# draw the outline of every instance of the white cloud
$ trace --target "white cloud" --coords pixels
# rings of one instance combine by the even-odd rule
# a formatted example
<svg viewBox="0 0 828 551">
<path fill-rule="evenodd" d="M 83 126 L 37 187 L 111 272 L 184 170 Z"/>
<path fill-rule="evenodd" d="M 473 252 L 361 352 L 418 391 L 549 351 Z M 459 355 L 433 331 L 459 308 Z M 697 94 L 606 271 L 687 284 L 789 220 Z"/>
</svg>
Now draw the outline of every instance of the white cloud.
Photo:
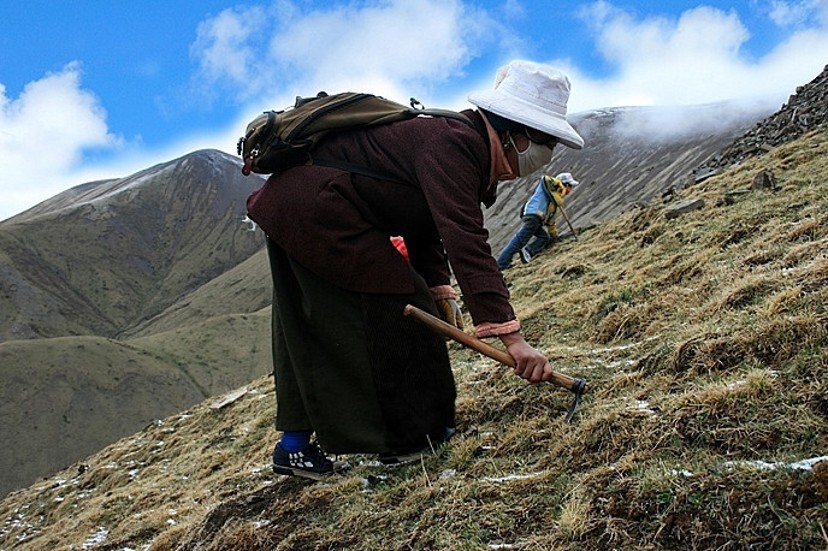
<svg viewBox="0 0 828 551">
<path fill-rule="evenodd" d="M 598 49 L 614 70 L 608 77 L 592 78 L 567 61 L 551 61 L 568 72 L 574 84 L 569 109 L 571 113 L 612 106 L 661 106 L 657 109 L 642 111 L 624 127 L 625 135 L 656 140 L 677 140 L 690 131 L 713 129 L 744 116 L 759 117 L 778 109 L 795 91 L 795 87 L 808 82 L 820 73 L 826 58 L 813 52 L 828 52 L 828 29 L 817 25 L 807 28 L 798 28 L 760 59 L 753 59 L 744 53 L 744 46 L 751 37 L 735 10 L 725 11 L 709 7 L 700 7 L 688 10 L 674 18 L 662 17 L 637 18 L 604 0 L 592 4 L 582 12 L 582 20 L 590 26 Z M 814 20 L 814 10 L 801 11 L 809 4 L 812 9 L 817 2 L 803 2 L 796 6 L 787 2 L 787 8 L 797 11 L 796 21 Z M 698 111 L 687 106 L 720 103 L 719 109 Z M 709 120 L 698 116 L 702 113 L 715 113 Z"/>
<path fill-rule="evenodd" d="M 226 9 L 217 15 L 200 23 L 196 32 L 196 38 L 190 49 L 190 55 L 196 61 L 198 68 L 194 81 L 202 96 L 213 96 L 217 86 L 223 91 L 231 89 L 242 99 L 260 90 L 255 86 L 249 86 L 250 82 L 256 83 L 256 75 L 265 59 L 254 39 L 264 33 L 268 15 L 264 8 L 254 6 L 250 7 Z"/>
<path fill-rule="evenodd" d="M 448 78 L 469 59 L 469 48 L 460 31 L 461 6 L 457 1 L 394 1 L 386 5 L 357 9 L 347 6 L 324 12 L 312 13 L 291 25 L 273 37 L 270 52 L 273 58 L 304 72 L 306 77 L 316 81 L 329 80 L 340 81 L 350 79 L 354 75 L 379 75 L 391 81 L 407 81 L 419 79 L 438 81 Z M 422 40 L 425 28 L 429 39 Z"/>
<path fill-rule="evenodd" d="M 593 31 L 598 50 L 614 69 L 612 75 L 602 78 L 589 77 L 566 60 L 553 61 L 569 73 L 574 85 L 570 107 L 571 112 L 611 106 L 656 105 L 695 105 L 733 99 L 760 100 L 779 103 L 795 90 L 790 83 L 805 84 L 819 74 L 825 62 L 825 55 L 815 55 L 815 51 L 828 53 L 828 28 L 816 26 L 800 30 L 761 59 L 753 60 L 742 49 L 751 36 L 734 10 L 725 11 L 704 6 L 685 11 L 678 18 L 654 17 L 639 19 L 605 1 L 598 1 L 582 11 L 582 19 Z M 817 5 L 825 7 L 825 0 L 819 2 L 802 2 L 799 7 L 810 4 L 811 14 Z M 786 6 L 793 10 L 793 2 Z"/>
<path fill-rule="evenodd" d="M 287 89 L 309 95 L 321 90 L 368 89 L 395 99 L 407 99 L 404 92 L 414 87 L 432 86 L 458 75 L 469 61 L 497 33 L 491 33 L 492 25 L 485 13 L 456 0 L 389 0 L 358 7 L 352 4 L 338 5 L 323 10 L 301 11 L 292 2 L 280 1 L 266 11 L 253 8 L 227 10 L 201 24 L 191 54 L 199 63 L 201 89 L 215 89 L 215 85 L 236 87 L 239 101 L 255 97 L 262 104 L 261 94 L 274 96 Z"/>
<path fill-rule="evenodd" d="M 69 63 L 61 72 L 48 75 L 27 85 L 17 99 L 7 98 L 5 87 L 0 83 L 0 164 L 2 171 L 0 178 L 0 194 L 2 198 L 1 220 L 66 188 L 71 172 L 77 168 L 85 150 L 91 148 L 114 147 L 120 140 L 108 132 L 105 112 L 96 96 L 80 87 L 81 71 L 78 63 Z"/>
<path fill-rule="evenodd" d="M 720 83 L 734 80 L 733 70 L 742 71 L 738 59 L 739 46 L 748 38 L 748 33 L 736 15 L 707 7 L 696 8 L 685 12 L 675 21 L 660 16 L 637 21 L 630 15 L 600 1 L 584 13 L 584 19 L 596 31 L 598 48 L 605 58 L 617 66 L 617 73 L 607 80 L 594 81 L 582 76 L 577 77 L 579 101 L 599 105 L 652 105 L 670 103 L 694 104 L 709 102 L 715 95 L 723 99 L 732 97 L 733 86 Z M 594 94 L 598 98 L 586 99 Z"/>
<path fill-rule="evenodd" d="M 506 0 L 504 7 L 503 5 L 504 12 L 509 19 L 521 19 L 527 17 L 527 10 L 523 3 L 519 0 Z"/>
<path fill-rule="evenodd" d="M 828 24 L 828 3 L 824 0 L 813 0 L 791 1 L 773 0 L 770 3 L 769 16 L 774 23 L 781 27 L 798 27 L 807 24 L 812 21 L 819 21 L 823 26 Z"/>
</svg>

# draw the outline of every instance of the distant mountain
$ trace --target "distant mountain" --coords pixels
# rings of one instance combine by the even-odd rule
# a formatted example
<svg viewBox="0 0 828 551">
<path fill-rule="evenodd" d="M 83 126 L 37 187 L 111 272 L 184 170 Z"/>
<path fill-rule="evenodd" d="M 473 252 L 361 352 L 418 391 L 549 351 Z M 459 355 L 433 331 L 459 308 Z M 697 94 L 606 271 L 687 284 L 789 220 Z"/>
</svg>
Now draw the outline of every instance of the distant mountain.
<svg viewBox="0 0 828 551">
<path fill-rule="evenodd" d="M 190 292 L 248 258 L 262 248 L 262 239 L 244 225 L 246 196 L 262 182 L 259 177 L 242 177 L 235 158 L 217 151 L 199 151 L 179 159 L 155 166 L 125 178 L 89 183 L 70 190 L 0 224 L 0 341 L 73 335 L 95 335 L 113 338 L 157 315 Z"/>
</svg>

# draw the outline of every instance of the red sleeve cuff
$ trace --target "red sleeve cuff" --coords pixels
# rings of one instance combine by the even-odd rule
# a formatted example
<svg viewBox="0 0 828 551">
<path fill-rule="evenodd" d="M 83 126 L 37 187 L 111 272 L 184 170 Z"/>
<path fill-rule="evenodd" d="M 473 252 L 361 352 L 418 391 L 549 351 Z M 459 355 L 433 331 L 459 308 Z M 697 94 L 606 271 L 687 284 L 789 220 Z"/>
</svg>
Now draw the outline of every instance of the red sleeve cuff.
<svg viewBox="0 0 828 551">
<path fill-rule="evenodd" d="M 520 322 L 516 319 L 502 323 L 497 323 L 485 322 L 475 326 L 475 333 L 478 338 L 480 338 L 503 335 L 516 332 L 520 330 Z"/>
</svg>

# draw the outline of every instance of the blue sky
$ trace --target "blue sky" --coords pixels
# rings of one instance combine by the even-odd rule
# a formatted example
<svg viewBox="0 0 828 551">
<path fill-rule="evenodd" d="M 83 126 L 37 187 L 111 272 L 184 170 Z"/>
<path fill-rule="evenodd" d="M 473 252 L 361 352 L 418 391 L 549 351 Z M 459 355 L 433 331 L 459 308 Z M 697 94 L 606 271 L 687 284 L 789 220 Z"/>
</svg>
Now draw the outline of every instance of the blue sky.
<svg viewBox="0 0 828 551">
<path fill-rule="evenodd" d="M 0 221 L 70 187 L 96 179 L 122 177 L 204 147 L 235 153 L 235 142 L 249 119 L 264 110 L 288 106 L 295 96 L 346 90 L 373 92 L 405 103 L 412 95 L 429 107 L 466 108 L 468 92 L 491 87 L 496 69 L 513 58 L 545 62 L 567 72 L 572 82 L 569 113 L 616 106 L 641 105 L 692 105 L 732 99 L 780 107 L 795 90 L 819 74 L 828 61 L 828 0 L 662 1 L 657 2 L 524 0 L 325 0 L 225 1 L 141 0 L 0 1 Z"/>
</svg>

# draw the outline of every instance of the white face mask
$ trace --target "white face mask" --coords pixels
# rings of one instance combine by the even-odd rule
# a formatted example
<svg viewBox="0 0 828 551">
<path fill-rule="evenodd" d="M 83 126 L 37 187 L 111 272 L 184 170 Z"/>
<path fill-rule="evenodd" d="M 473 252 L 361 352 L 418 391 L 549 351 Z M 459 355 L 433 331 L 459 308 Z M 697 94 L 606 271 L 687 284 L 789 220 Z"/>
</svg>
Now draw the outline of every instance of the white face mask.
<svg viewBox="0 0 828 551">
<path fill-rule="evenodd" d="M 528 147 L 523 152 L 519 151 L 510 134 L 509 139 L 518 157 L 518 176 L 527 176 L 544 166 L 550 162 L 553 154 L 553 150 L 546 146 L 528 140 Z"/>
</svg>

